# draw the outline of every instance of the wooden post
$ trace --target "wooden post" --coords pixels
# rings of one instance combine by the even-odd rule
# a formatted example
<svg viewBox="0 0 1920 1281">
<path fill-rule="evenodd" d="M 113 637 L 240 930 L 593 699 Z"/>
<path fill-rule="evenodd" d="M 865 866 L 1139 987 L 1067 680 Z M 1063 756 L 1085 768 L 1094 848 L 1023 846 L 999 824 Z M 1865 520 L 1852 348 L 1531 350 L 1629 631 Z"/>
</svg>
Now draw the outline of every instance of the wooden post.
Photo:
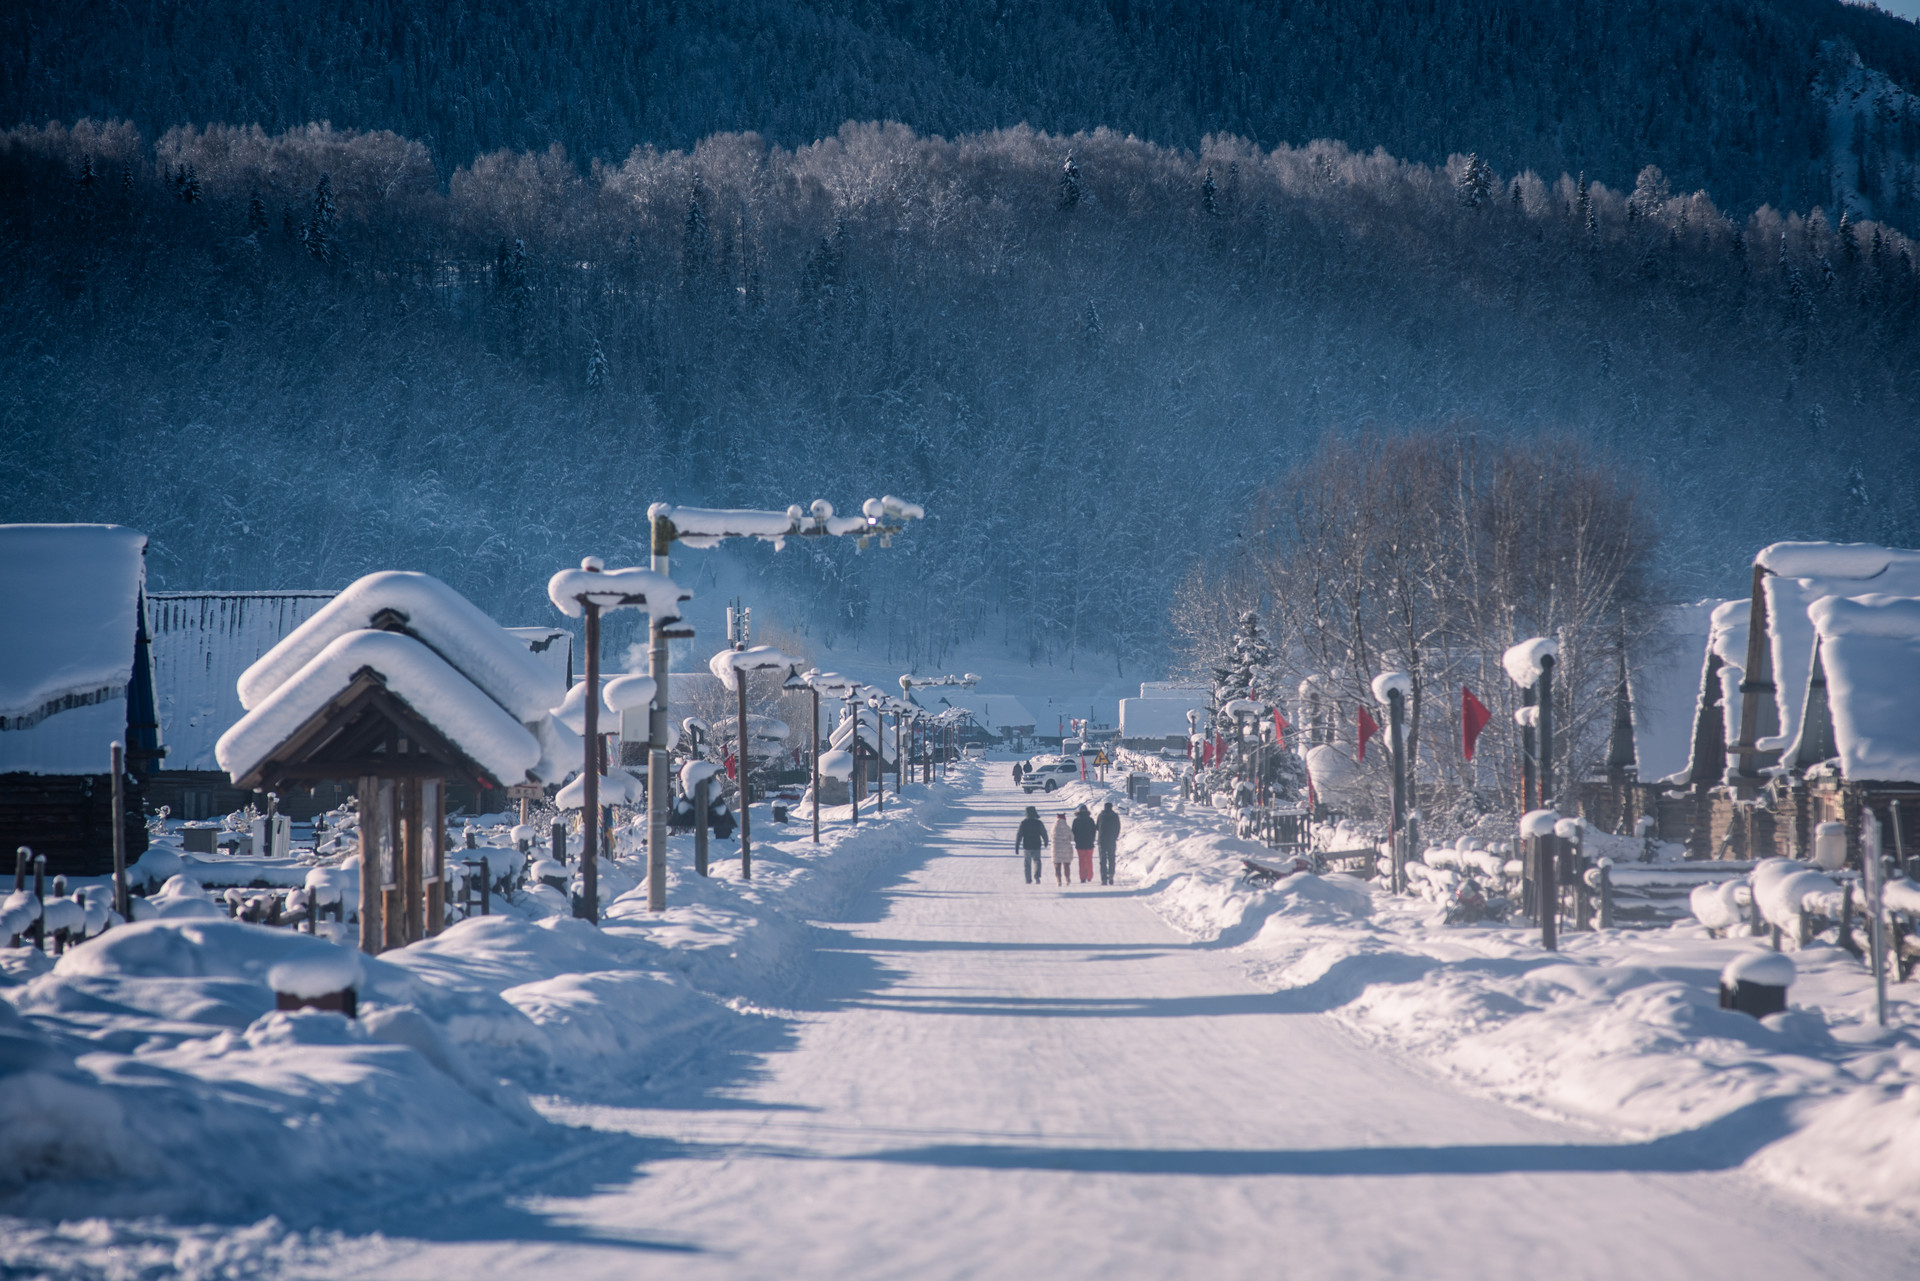
<svg viewBox="0 0 1920 1281">
<path fill-rule="evenodd" d="M 1613 899 L 1610 868 L 1603 866 L 1599 870 L 1599 905 L 1598 928 L 1604 931 L 1613 928 Z"/>
<path fill-rule="evenodd" d="M 1522 748 L 1522 786 L 1521 809 L 1524 814 L 1539 808 L 1536 781 L 1536 729 L 1532 723 L 1522 724 L 1521 742 Z M 1533 707 L 1537 704 L 1535 687 L 1528 687 L 1521 692 L 1522 707 Z"/>
<path fill-rule="evenodd" d="M 693 788 L 694 836 L 695 869 L 697 874 L 704 877 L 709 875 L 709 813 L 708 793 L 711 780 L 702 778 Z"/>
<path fill-rule="evenodd" d="M 1388 695 L 1391 777 L 1391 795 L 1393 892 L 1402 895 L 1407 891 L 1407 865 L 1410 853 L 1406 847 L 1406 777 L 1404 743 L 1404 694 L 1398 689 L 1390 689 Z"/>
<path fill-rule="evenodd" d="M 820 790 L 819 758 L 820 752 L 820 694 L 818 688 L 811 688 L 812 712 L 811 770 L 812 786 L 812 840 L 817 844 L 820 840 L 819 794 Z"/>
<path fill-rule="evenodd" d="M 904 712 L 896 711 L 896 794 L 900 793 L 903 789 L 905 759 L 904 748 L 905 716 Z"/>
<path fill-rule="evenodd" d="M 884 812 L 884 759 L 883 755 L 884 735 L 883 713 L 876 707 L 876 743 L 874 755 L 875 761 L 874 770 L 876 778 L 876 813 Z"/>
<path fill-rule="evenodd" d="M 423 779 L 409 778 L 400 783 L 400 804 L 402 871 L 401 882 L 404 940 L 409 945 L 425 937 L 425 861 L 423 821 Z"/>
<path fill-rule="evenodd" d="M 130 898 L 126 873 L 127 857 L 125 796 L 124 791 L 124 749 L 122 743 L 116 742 L 110 746 L 110 764 L 112 779 L 112 803 L 114 819 L 112 831 L 113 877 L 114 910 L 125 920 L 131 920 Z"/>
<path fill-rule="evenodd" d="M 406 942 L 406 911 L 402 896 L 403 874 L 402 824 L 403 788 L 396 779 L 381 779 L 380 784 L 379 838 L 381 843 L 383 948 L 390 949 L 404 946 Z"/>
<path fill-rule="evenodd" d="M 430 778 L 422 781 L 422 828 L 423 876 L 426 885 L 425 914 L 425 936 L 436 936 L 444 930 L 446 913 L 445 874 L 445 785 L 442 779 Z"/>
<path fill-rule="evenodd" d="M 597 885 L 597 865 L 599 826 L 599 757 L 600 751 L 598 715 L 599 694 L 599 652 L 600 630 L 599 606 L 590 599 L 582 599 L 585 624 L 585 681 L 587 688 L 584 704 L 585 753 L 583 782 L 582 827 L 583 844 L 581 896 L 574 906 L 574 916 L 598 923 Z"/>
<path fill-rule="evenodd" d="M 564 865 L 568 858 L 567 835 L 567 825 L 564 819 L 556 819 L 551 823 L 550 836 L 550 856 L 556 861 Z"/>
<path fill-rule="evenodd" d="M 34 895 L 39 909 L 32 928 L 34 947 L 44 953 L 46 937 L 44 913 L 45 901 L 45 878 L 46 858 L 44 854 L 35 854 L 33 858 L 34 870 Z"/>
<path fill-rule="evenodd" d="M 360 895 L 359 916 L 360 948 L 371 955 L 383 951 L 385 934 L 382 918 L 384 880 L 381 849 L 380 782 L 375 776 L 361 777 L 358 784 L 359 802 Z"/>
<path fill-rule="evenodd" d="M 1539 808 L 1553 808 L 1556 792 L 1554 776 L 1552 675 L 1556 659 L 1551 655 L 1543 655 L 1540 661 L 1541 673 L 1538 681 L 1539 693 L 1538 699 L 1540 732 Z"/>
<path fill-rule="evenodd" d="M 747 742 L 747 716 L 746 671 L 735 669 L 737 699 L 737 736 L 736 751 L 742 876 L 743 880 L 751 880 L 750 815 L 749 772 Z"/>
<path fill-rule="evenodd" d="M 1558 887 L 1557 882 L 1558 838 L 1552 835 L 1535 837 L 1536 845 L 1535 861 L 1542 948 L 1551 951 L 1557 950 Z"/>
<path fill-rule="evenodd" d="M 655 682 L 655 699 L 649 711 L 648 819 L 648 911 L 661 912 L 667 907 L 666 890 L 668 854 L 668 808 L 672 782 L 667 739 L 671 707 L 669 685 L 669 638 L 657 611 L 649 609 L 649 674 Z M 650 569 L 666 577 L 670 572 L 669 553 L 676 534 L 670 519 L 663 513 L 650 516 Z"/>
</svg>

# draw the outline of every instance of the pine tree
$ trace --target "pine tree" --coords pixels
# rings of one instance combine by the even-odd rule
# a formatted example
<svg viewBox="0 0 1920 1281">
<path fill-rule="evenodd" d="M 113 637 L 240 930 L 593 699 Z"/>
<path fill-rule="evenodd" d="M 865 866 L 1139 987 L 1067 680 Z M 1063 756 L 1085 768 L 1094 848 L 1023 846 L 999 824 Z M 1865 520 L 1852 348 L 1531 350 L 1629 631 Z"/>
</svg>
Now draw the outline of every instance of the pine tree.
<svg viewBox="0 0 1920 1281">
<path fill-rule="evenodd" d="M 1478 208 L 1491 198 L 1494 176 L 1491 166 L 1475 153 L 1470 153 L 1455 184 L 1460 204 L 1467 208 Z"/>
<path fill-rule="evenodd" d="M 1213 669 L 1216 706 L 1223 706 L 1232 700 L 1255 697 L 1258 690 L 1272 682 L 1277 655 L 1264 636 L 1257 611 L 1246 611 L 1241 616 L 1223 661 Z M 1231 725 L 1232 717 L 1224 717 L 1216 722 L 1218 727 Z"/>
<path fill-rule="evenodd" d="M 190 205 L 198 203 L 201 198 L 201 186 L 193 165 L 187 164 L 180 170 L 176 183 L 176 194 L 179 200 Z"/>
<path fill-rule="evenodd" d="M 1083 319 L 1083 332 L 1085 337 L 1097 343 L 1103 337 L 1103 327 L 1094 300 L 1089 299 Z"/>
<path fill-rule="evenodd" d="M 1060 182 L 1059 201 L 1061 209 L 1070 210 L 1076 207 L 1082 197 L 1081 174 L 1070 150 L 1064 161 Z"/>
<path fill-rule="evenodd" d="M 249 234 L 256 234 L 266 231 L 269 225 L 266 205 L 257 187 L 250 192 L 247 217 Z"/>
<path fill-rule="evenodd" d="M 1204 212 L 1209 216 L 1217 217 L 1219 213 L 1218 200 L 1218 190 L 1213 177 L 1213 171 L 1210 167 L 1206 172 L 1201 189 L 1201 201 Z"/>
<path fill-rule="evenodd" d="M 91 197 L 96 189 L 98 178 L 93 157 L 90 153 L 83 156 L 80 168 L 75 180 L 82 197 Z"/>
<path fill-rule="evenodd" d="M 703 209 L 701 177 L 695 170 L 683 232 L 683 279 L 688 281 L 705 276 L 711 252 L 711 234 L 707 217 Z"/>
<path fill-rule="evenodd" d="M 597 395 L 604 390 L 610 369 L 609 363 L 599 339 L 595 337 L 592 341 L 588 360 L 586 384 L 589 393 Z"/>
<path fill-rule="evenodd" d="M 1842 212 L 1838 230 L 1843 262 L 1850 268 L 1856 265 L 1860 257 L 1860 253 L 1856 230 L 1848 212 Z"/>
<path fill-rule="evenodd" d="M 338 216 L 332 193 L 330 174 L 322 171 L 316 184 L 310 214 L 301 231 L 301 238 L 311 256 L 323 264 L 331 263 L 337 255 L 337 238 Z"/>
</svg>

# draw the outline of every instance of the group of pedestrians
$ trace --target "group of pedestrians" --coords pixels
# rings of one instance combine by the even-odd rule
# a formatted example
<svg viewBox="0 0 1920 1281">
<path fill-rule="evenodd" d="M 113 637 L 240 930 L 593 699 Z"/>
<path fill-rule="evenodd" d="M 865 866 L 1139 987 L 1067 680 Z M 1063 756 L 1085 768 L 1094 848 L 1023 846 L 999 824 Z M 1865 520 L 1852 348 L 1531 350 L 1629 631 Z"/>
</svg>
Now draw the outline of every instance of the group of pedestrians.
<svg viewBox="0 0 1920 1281">
<path fill-rule="evenodd" d="M 1097 819 L 1083 803 L 1077 808 L 1070 823 L 1065 811 L 1058 813 L 1050 835 L 1035 806 L 1028 805 L 1014 842 L 1023 860 L 1023 875 L 1028 884 L 1042 884 L 1044 855 L 1050 845 L 1057 885 L 1072 884 L 1072 869 L 1077 859 L 1080 883 L 1092 881 L 1097 850 L 1100 884 L 1113 885 L 1121 820 L 1110 801 L 1105 803 Z"/>
</svg>

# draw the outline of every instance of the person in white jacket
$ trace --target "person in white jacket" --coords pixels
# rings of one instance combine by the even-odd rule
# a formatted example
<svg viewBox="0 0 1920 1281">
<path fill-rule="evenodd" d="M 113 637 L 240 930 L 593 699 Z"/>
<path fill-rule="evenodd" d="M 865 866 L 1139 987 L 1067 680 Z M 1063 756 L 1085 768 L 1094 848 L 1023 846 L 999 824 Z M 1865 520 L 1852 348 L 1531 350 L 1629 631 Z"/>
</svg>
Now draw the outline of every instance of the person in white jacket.
<svg viewBox="0 0 1920 1281">
<path fill-rule="evenodd" d="M 1072 832 L 1064 811 L 1057 815 L 1051 838 L 1053 860 L 1057 884 L 1064 885 L 1071 884 L 1071 867 L 1076 854 Z"/>
</svg>

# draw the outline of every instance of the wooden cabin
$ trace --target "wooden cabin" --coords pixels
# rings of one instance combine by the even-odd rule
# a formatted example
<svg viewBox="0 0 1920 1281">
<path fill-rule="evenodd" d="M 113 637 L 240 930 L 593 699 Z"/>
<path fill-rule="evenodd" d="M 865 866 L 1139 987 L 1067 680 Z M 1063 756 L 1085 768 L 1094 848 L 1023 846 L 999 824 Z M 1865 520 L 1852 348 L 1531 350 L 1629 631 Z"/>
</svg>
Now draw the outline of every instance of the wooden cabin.
<svg viewBox="0 0 1920 1281">
<path fill-rule="evenodd" d="M 141 814 L 142 787 L 161 755 L 144 604 L 146 535 L 115 525 L 12 525 L 0 525 L 0 734 L 0 852 L 9 867 L 18 846 L 46 856 L 49 874 L 100 875 L 111 872 L 114 823 L 124 827 L 129 860 L 147 849 L 147 833 Z M 117 741 L 125 746 L 124 813 L 114 815 L 110 746 Z"/>
<path fill-rule="evenodd" d="M 438 580 L 422 574 L 382 573 L 363 578 L 338 595 L 242 673 L 236 685 L 245 713 L 216 743 L 216 757 L 236 788 L 286 790 L 318 782 L 345 782 L 358 795 L 361 863 L 360 942 L 371 953 L 439 933 L 445 914 L 444 844 L 447 788 L 457 782 L 497 796 L 509 785 L 558 783 L 582 761 L 582 745 L 551 716 L 566 687 L 524 644 Z"/>
</svg>

